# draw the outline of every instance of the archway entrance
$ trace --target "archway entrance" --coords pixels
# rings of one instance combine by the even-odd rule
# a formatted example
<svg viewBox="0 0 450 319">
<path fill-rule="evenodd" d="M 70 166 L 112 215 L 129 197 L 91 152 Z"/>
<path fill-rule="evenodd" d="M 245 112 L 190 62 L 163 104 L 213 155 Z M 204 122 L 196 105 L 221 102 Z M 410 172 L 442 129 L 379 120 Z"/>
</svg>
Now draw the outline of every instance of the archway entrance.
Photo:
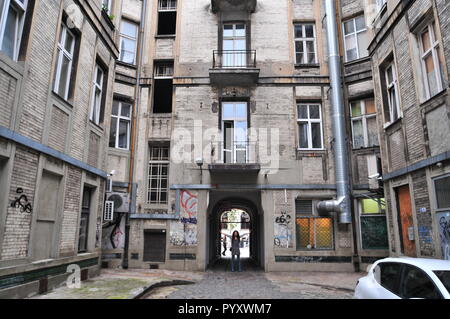
<svg viewBox="0 0 450 319">
<path fill-rule="evenodd" d="M 240 246 L 241 262 L 243 271 L 260 269 L 263 251 L 262 243 L 264 238 L 262 232 L 262 219 L 258 212 L 257 208 L 251 201 L 237 198 L 222 199 L 213 206 L 208 218 L 209 228 L 208 249 L 209 253 L 208 264 L 209 269 L 230 271 L 231 265 L 231 236 L 234 231 L 238 231 L 241 239 Z"/>
</svg>

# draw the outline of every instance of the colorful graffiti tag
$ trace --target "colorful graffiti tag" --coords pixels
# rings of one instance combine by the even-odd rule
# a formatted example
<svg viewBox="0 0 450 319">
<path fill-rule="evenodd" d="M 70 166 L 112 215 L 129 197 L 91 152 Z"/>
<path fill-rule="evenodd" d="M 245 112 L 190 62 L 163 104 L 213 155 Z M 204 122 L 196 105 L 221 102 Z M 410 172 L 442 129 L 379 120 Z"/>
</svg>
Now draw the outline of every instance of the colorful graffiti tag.
<svg viewBox="0 0 450 319">
<path fill-rule="evenodd" d="M 180 221 L 172 221 L 170 228 L 170 241 L 171 245 L 176 246 L 193 246 L 197 245 L 197 220 L 198 200 L 197 195 L 186 190 L 180 191 Z"/>
<path fill-rule="evenodd" d="M 440 239 L 441 248 L 442 254 L 443 259 L 448 260 L 450 260 L 450 212 L 445 212 L 447 213 L 440 213 L 436 214 L 438 223 L 438 228 Z"/>
</svg>

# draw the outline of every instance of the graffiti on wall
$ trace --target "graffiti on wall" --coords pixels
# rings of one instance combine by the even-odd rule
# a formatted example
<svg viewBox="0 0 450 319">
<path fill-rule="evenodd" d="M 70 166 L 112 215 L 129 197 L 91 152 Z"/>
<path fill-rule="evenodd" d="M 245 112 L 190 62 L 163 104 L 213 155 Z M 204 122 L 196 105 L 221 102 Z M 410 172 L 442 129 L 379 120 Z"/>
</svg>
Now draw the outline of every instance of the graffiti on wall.
<svg viewBox="0 0 450 319">
<path fill-rule="evenodd" d="M 436 214 L 438 222 L 438 228 L 440 239 L 441 248 L 443 259 L 448 260 L 450 260 L 450 212 L 445 212 L 447 213 L 440 213 Z"/>
<path fill-rule="evenodd" d="M 281 210 L 281 215 L 275 218 L 274 227 L 274 246 L 281 248 L 289 248 L 293 247 L 292 233 L 291 226 L 291 217 L 285 210 Z"/>
<path fill-rule="evenodd" d="M 114 221 L 109 223 L 103 227 L 102 236 L 102 246 L 105 249 L 123 249 L 124 247 L 125 235 L 124 237 L 125 231 L 125 218 L 122 218 L 122 214 L 117 214 Z"/>
<path fill-rule="evenodd" d="M 11 207 L 16 208 L 20 208 L 20 210 L 21 212 L 32 213 L 32 207 L 31 202 L 30 204 L 27 197 L 24 193 L 23 195 L 23 189 L 21 188 L 17 188 L 15 193 L 21 196 L 16 196 L 14 201 L 11 203 Z"/>
<path fill-rule="evenodd" d="M 198 200 L 197 195 L 186 190 L 180 191 L 180 221 L 172 221 L 170 229 L 170 241 L 171 245 L 176 246 L 193 246 L 197 245 L 197 222 Z"/>
</svg>

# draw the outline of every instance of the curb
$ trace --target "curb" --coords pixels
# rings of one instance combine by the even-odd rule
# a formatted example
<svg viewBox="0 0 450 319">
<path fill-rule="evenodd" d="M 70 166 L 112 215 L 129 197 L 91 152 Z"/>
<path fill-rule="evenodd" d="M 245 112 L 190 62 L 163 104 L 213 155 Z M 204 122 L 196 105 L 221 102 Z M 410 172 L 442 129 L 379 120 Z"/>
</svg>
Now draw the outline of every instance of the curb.
<svg viewBox="0 0 450 319">
<path fill-rule="evenodd" d="M 194 281 L 180 280 L 166 280 L 158 282 L 157 282 L 147 287 L 144 287 L 143 291 L 142 291 L 130 299 L 140 299 L 151 292 L 152 290 L 157 288 L 171 286 L 182 285 L 186 285 L 195 284 L 195 282 Z"/>
<path fill-rule="evenodd" d="M 347 288 L 343 287 L 339 287 L 327 285 L 320 284 L 307 282 L 301 282 L 299 283 L 309 285 L 321 287 L 326 289 L 339 290 L 350 292 L 354 293 L 354 289 Z"/>
</svg>

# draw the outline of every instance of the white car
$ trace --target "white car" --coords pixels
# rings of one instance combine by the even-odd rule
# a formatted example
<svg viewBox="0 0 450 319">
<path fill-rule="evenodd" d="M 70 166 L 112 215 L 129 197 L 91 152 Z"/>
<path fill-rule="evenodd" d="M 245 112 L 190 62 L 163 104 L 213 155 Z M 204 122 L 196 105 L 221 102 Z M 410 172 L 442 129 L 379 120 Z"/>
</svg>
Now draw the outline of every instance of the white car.
<svg viewBox="0 0 450 319">
<path fill-rule="evenodd" d="M 369 269 L 368 275 L 359 279 L 355 289 L 354 298 L 361 299 L 450 299 L 450 261 L 444 260 L 420 258 L 400 257 L 398 258 L 387 258 L 376 261 Z"/>
</svg>

